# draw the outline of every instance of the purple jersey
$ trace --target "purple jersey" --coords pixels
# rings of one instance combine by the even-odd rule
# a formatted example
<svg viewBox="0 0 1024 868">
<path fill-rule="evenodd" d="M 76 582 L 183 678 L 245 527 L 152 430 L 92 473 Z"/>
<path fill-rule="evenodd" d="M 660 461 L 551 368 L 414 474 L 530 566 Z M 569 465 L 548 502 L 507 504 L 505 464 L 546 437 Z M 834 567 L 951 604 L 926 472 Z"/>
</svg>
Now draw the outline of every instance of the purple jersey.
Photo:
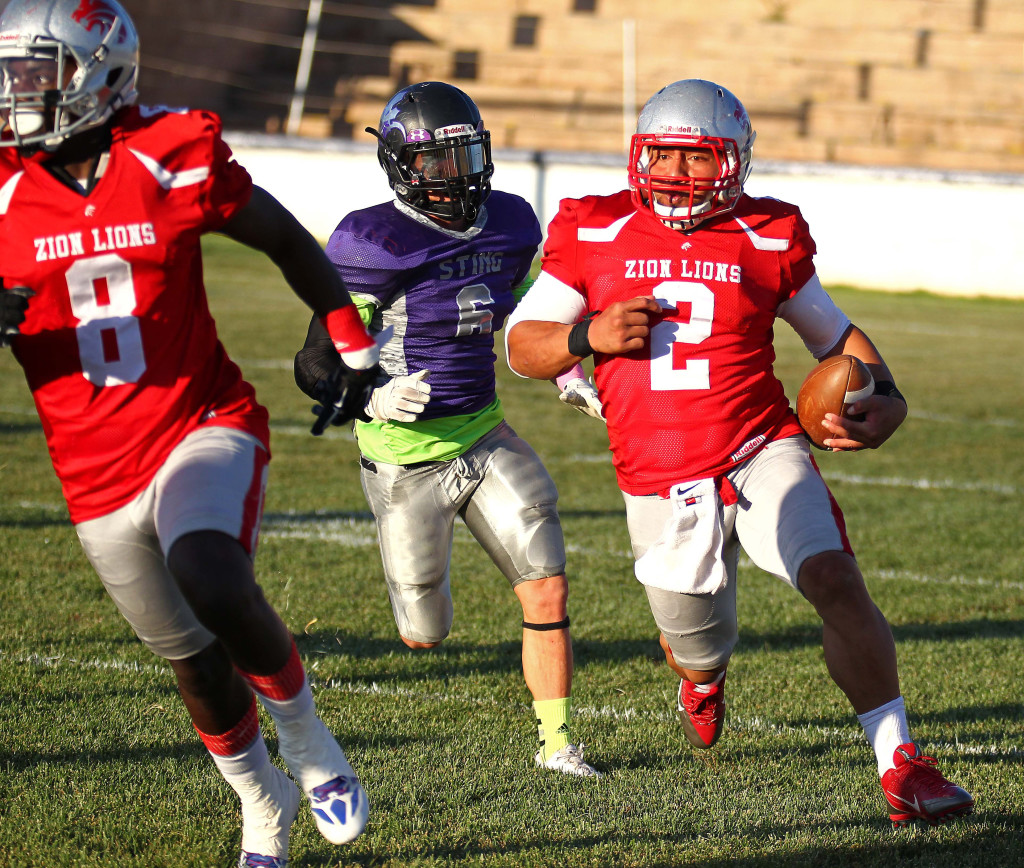
<svg viewBox="0 0 1024 868">
<path fill-rule="evenodd" d="M 541 238 L 540 226 L 530 205 L 518 195 L 493 190 L 473 227 L 462 233 L 446 230 L 395 201 L 348 213 L 332 234 L 326 250 L 356 301 L 371 300 L 377 307 L 369 329 L 374 333 L 393 325 L 395 333 L 381 353 L 381 366 L 391 377 L 430 369 L 431 399 L 420 419 L 472 414 L 495 402 L 494 336 L 516 304 L 512 290 L 527 277 Z"/>
</svg>

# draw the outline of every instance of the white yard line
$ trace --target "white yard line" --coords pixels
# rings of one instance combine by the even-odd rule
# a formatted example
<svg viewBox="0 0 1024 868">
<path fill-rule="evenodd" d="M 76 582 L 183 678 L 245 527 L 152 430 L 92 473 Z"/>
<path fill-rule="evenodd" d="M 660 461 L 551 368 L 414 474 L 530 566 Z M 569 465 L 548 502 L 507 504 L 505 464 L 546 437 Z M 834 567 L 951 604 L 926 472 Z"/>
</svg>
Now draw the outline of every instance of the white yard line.
<svg viewBox="0 0 1024 868">
<path fill-rule="evenodd" d="M 962 481 L 946 479 L 914 479 L 898 477 L 878 477 L 822 471 L 823 477 L 828 481 L 835 481 L 857 485 L 870 485 L 928 490 L 978 491 L 1013 495 L 1021 491 L 1018 486 L 999 483 L 979 481 Z"/>
<path fill-rule="evenodd" d="M 947 424 L 973 425 L 995 427 L 1008 427 L 1017 428 L 1021 426 L 1020 420 L 998 418 L 984 419 L 972 419 L 928 412 L 911 410 L 909 414 L 910 419 L 918 419 L 926 421 Z"/>
</svg>

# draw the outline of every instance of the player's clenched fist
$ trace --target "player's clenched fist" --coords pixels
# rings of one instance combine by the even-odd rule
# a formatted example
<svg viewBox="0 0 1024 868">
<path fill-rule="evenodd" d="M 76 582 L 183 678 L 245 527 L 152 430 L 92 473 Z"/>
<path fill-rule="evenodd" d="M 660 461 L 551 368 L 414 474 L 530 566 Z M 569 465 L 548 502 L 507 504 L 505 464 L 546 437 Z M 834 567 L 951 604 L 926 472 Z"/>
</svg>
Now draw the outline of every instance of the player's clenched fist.
<svg viewBox="0 0 1024 868">
<path fill-rule="evenodd" d="M 610 305 L 591 321 L 588 333 L 589 342 L 594 351 L 611 354 L 618 354 L 640 349 L 644 346 L 650 334 L 651 326 L 661 319 L 664 314 L 674 312 L 674 308 L 663 308 L 653 297 L 640 296 Z"/>
<path fill-rule="evenodd" d="M 24 323 L 29 299 L 35 293 L 26 287 L 20 286 L 7 289 L 0 288 L 0 347 L 7 347 L 10 343 L 10 339 L 20 333 L 20 326 Z"/>
</svg>

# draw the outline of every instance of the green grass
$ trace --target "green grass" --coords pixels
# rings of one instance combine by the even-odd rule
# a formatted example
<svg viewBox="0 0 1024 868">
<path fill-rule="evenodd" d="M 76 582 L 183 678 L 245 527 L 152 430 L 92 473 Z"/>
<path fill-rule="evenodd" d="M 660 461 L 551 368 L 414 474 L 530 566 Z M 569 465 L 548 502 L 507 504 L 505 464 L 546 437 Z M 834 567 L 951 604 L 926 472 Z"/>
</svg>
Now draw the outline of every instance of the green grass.
<svg viewBox="0 0 1024 868">
<path fill-rule="evenodd" d="M 354 443 L 339 430 L 312 439 L 310 405 L 293 385 L 289 361 L 304 337 L 308 314 L 261 257 L 217 238 L 209 240 L 207 281 L 223 339 L 272 412 L 274 457 L 258 566 L 262 584 L 298 639 L 323 717 L 342 740 L 371 795 L 372 815 L 366 835 L 342 849 L 323 842 L 305 812 L 294 827 L 291 853 L 294 866 L 893 866 L 1006 866 L 1024 863 L 1024 709 L 1019 674 L 1024 667 L 1024 580 L 1022 569 L 1024 303 L 833 290 L 838 302 L 879 344 L 910 403 L 910 418 L 890 443 L 877 452 L 818 457 L 844 511 L 873 595 L 894 626 L 912 731 L 946 773 L 977 796 L 977 814 L 966 823 L 938 829 L 890 830 L 869 749 L 844 698 L 825 675 L 817 620 L 808 605 L 776 580 L 744 564 L 739 578 L 741 638 L 730 668 L 728 730 L 714 751 L 690 751 L 671 709 L 674 681 L 664 664 L 643 592 L 632 576 L 623 512 L 600 424 L 559 404 L 551 385 L 517 379 L 499 362 L 500 387 L 510 421 L 543 456 L 561 491 L 560 509 L 568 544 L 576 668 L 574 734 L 606 776 L 598 784 L 533 771 L 535 732 L 519 662 L 519 610 L 507 585 L 462 526 L 457 532 L 452 571 L 456 616 L 453 634 L 437 651 L 413 655 L 397 640 L 357 470 Z M 27 389 L 12 358 L 2 351 L 0 368 L 0 866 L 227 866 L 236 858 L 240 826 L 238 806 L 192 732 L 168 671 L 135 640 L 88 567 L 68 520 Z M 777 368 L 792 396 L 812 361 L 787 327 L 781 326 Z"/>
</svg>

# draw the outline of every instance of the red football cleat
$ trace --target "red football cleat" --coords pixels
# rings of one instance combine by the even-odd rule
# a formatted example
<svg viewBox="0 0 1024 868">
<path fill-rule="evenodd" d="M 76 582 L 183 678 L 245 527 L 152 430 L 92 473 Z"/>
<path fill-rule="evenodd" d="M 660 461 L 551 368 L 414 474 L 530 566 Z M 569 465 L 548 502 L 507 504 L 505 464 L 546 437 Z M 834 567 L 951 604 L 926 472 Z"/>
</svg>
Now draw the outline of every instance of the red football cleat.
<svg viewBox="0 0 1024 868">
<path fill-rule="evenodd" d="M 677 710 L 686 736 L 692 746 L 698 749 L 707 749 L 714 745 L 722 732 L 725 706 L 724 693 L 725 678 L 723 674 L 722 679 L 705 693 L 695 691 L 695 684 L 685 679 L 681 679 L 677 701 Z"/>
<path fill-rule="evenodd" d="M 917 745 L 912 742 L 899 746 L 894 753 L 895 768 L 887 771 L 881 778 L 881 786 L 891 808 L 890 817 L 895 829 L 918 819 L 932 825 L 938 825 L 973 813 L 974 799 L 968 792 L 946 780 L 938 770 L 936 760 L 932 757 L 922 755 Z"/>
</svg>

